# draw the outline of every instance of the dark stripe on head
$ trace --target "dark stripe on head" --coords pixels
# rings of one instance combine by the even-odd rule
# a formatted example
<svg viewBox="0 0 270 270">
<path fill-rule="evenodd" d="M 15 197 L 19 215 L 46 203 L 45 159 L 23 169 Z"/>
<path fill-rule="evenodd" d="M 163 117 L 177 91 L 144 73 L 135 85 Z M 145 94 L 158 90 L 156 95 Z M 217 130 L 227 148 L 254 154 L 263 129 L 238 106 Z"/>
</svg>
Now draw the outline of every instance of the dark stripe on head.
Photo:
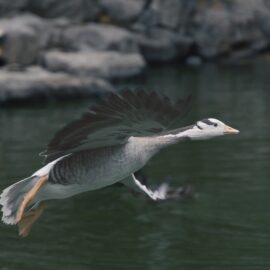
<svg viewBox="0 0 270 270">
<path fill-rule="evenodd" d="M 200 121 L 208 125 L 214 125 L 216 124 L 212 122 L 208 119 L 204 119 Z"/>
</svg>

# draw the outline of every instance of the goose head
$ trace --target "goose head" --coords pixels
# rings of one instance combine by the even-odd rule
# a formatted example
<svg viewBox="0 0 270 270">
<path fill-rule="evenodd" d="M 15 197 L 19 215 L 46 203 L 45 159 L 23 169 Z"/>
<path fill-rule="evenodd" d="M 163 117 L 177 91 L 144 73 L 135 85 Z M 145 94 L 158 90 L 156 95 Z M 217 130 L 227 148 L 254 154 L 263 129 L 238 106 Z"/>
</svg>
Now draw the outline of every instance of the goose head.
<svg viewBox="0 0 270 270">
<path fill-rule="evenodd" d="M 227 125 L 221 121 L 213 118 L 208 118 L 196 122 L 196 123 L 193 127 L 193 128 L 186 132 L 189 134 L 186 134 L 190 139 L 195 140 L 200 140 L 209 139 L 215 137 L 226 135 L 238 134 L 239 130 L 233 128 Z"/>
</svg>

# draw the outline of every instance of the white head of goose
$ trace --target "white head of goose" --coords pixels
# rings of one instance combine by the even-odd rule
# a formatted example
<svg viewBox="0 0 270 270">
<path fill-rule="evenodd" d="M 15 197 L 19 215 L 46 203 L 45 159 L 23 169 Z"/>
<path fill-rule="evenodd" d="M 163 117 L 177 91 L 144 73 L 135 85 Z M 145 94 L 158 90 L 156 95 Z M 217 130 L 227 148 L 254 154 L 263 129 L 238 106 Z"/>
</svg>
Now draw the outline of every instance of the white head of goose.
<svg viewBox="0 0 270 270">
<path fill-rule="evenodd" d="M 162 135 L 164 139 L 171 139 L 173 143 L 183 139 L 194 140 L 204 140 L 209 139 L 215 137 L 222 136 L 228 134 L 238 134 L 239 132 L 238 130 L 228 126 L 219 120 L 212 118 L 207 118 L 209 119 L 204 119 L 199 121 L 194 125 L 189 126 L 166 132 Z"/>
<path fill-rule="evenodd" d="M 168 97 L 152 92 L 124 90 L 121 95 L 113 93 L 92 106 L 81 118 L 68 124 L 57 133 L 48 145 L 46 150 L 42 154 L 45 158 L 46 165 L 37 171 L 33 175 L 18 182 L 8 187 L 2 192 L 0 200 L 3 214 L 2 221 L 7 224 L 18 224 L 20 236 L 25 236 L 29 233 L 31 226 L 41 214 L 46 200 L 66 198 L 83 192 L 98 189 L 119 182 L 145 194 L 154 200 L 165 200 L 166 196 L 157 191 L 150 190 L 135 177 L 134 173 L 143 167 L 152 156 L 165 146 L 188 139 L 193 140 L 206 139 L 227 134 L 236 134 L 238 131 L 213 118 L 206 119 L 199 121 L 194 125 L 183 128 L 176 128 L 179 122 L 190 106 L 190 97 L 173 103 Z"/>
</svg>

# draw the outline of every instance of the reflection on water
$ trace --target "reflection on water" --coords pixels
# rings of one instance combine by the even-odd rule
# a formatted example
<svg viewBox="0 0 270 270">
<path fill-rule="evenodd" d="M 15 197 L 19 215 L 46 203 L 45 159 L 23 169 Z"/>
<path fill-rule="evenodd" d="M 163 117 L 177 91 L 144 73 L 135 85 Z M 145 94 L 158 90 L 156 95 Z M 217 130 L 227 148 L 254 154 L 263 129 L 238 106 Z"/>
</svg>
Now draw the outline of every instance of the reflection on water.
<svg viewBox="0 0 270 270">
<path fill-rule="evenodd" d="M 157 68 L 150 70 L 147 78 L 133 84 L 141 84 L 150 89 L 164 89 L 173 96 L 184 88 L 195 93 L 193 110 L 181 126 L 206 117 L 215 117 L 242 131 L 239 136 L 221 138 L 210 141 L 184 143 L 168 148 L 151 160 L 146 169 L 148 176 L 156 183 L 169 175 L 173 185 L 192 184 L 196 192 L 195 200 L 183 202 L 167 202 L 156 204 L 126 192 L 122 189 L 105 189 L 94 192 L 86 193 L 68 200 L 50 202 L 43 217 L 34 228 L 29 238 L 21 239 L 17 236 L 16 227 L 0 225 L 0 269 L 101 269 L 149 269 L 153 270 L 196 269 L 269 269 L 270 265 L 269 253 L 270 247 L 270 193 L 268 161 L 270 156 L 269 137 L 270 93 L 268 88 L 270 83 L 269 70 L 270 66 L 261 64 L 242 68 L 206 66 L 199 70 L 190 70 L 175 68 Z M 39 167 L 41 161 L 37 155 L 60 126 L 75 117 L 86 108 L 90 101 L 86 101 L 63 104 L 52 104 L 36 108 L 17 108 L 2 109 L 0 113 L 0 189 L 30 174 Z"/>
</svg>

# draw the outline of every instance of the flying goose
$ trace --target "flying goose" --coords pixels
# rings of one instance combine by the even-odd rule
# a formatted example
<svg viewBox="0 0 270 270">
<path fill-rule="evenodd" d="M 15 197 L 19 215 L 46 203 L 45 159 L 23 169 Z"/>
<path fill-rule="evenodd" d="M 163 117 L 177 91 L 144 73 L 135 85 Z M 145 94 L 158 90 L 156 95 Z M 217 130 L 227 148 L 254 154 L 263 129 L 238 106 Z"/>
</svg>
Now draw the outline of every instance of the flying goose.
<svg viewBox="0 0 270 270">
<path fill-rule="evenodd" d="M 24 236 L 28 235 L 32 225 L 43 212 L 45 201 L 52 199 L 64 199 L 86 191 L 95 190 L 120 182 L 145 194 L 153 200 L 166 200 L 166 192 L 153 191 L 137 179 L 134 173 L 143 167 L 148 161 L 152 157 L 164 147 L 186 140 L 203 140 L 227 134 L 237 134 L 239 131 L 228 126 L 220 121 L 213 118 L 204 119 L 184 128 L 175 128 L 177 123 L 187 111 L 190 106 L 190 97 L 173 102 L 167 97 L 154 92 L 124 90 L 121 94 L 112 93 L 93 106 L 77 120 L 68 124 L 55 135 L 42 154 L 45 158 L 45 166 L 40 169 L 30 176 L 6 188 L 0 196 L 0 202 L 3 214 L 2 221 L 7 224 L 17 224 L 19 228 L 19 235 Z"/>
</svg>

